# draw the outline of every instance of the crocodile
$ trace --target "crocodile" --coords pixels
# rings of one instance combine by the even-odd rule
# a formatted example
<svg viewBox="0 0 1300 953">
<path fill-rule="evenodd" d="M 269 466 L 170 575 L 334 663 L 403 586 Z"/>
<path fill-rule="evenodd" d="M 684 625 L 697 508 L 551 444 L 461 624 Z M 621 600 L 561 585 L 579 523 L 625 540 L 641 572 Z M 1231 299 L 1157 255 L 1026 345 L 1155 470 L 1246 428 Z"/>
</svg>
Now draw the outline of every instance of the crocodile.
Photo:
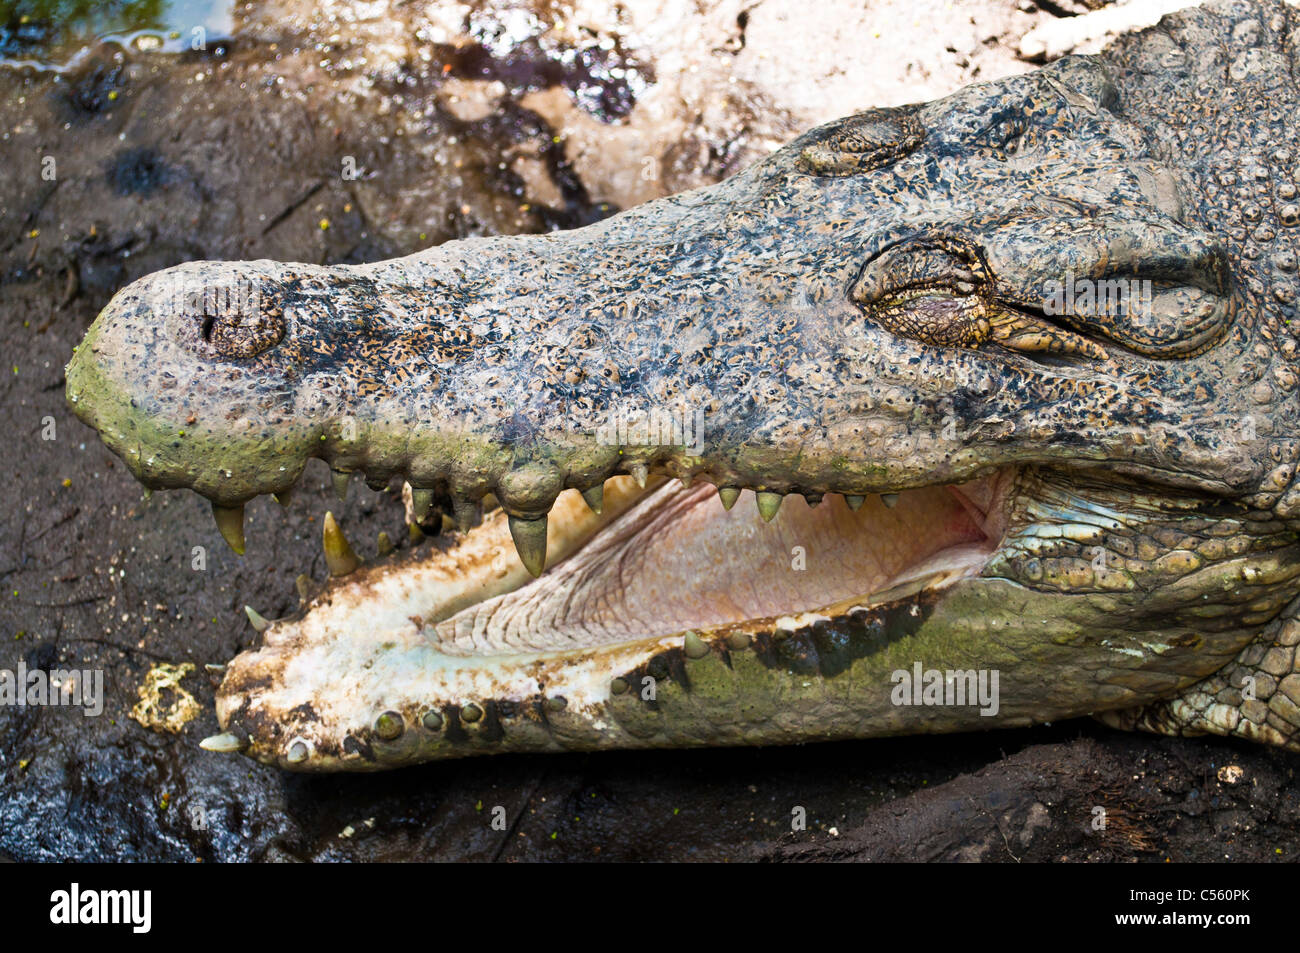
<svg viewBox="0 0 1300 953">
<path fill-rule="evenodd" d="M 1230 0 L 1184 11 L 1091 57 L 1076 56 L 918 106 L 870 110 L 815 128 L 722 183 L 640 205 L 575 231 L 455 240 L 393 261 L 334 266 L 264 261 L 186 263 L 139 279 L 113 296 L 67 364 L 67 401 L 148 489 L 190 488 L 210 500 L 221 535 L 242 554 L 245 503 L 262 493 L 286 500 L 311 458 L 325 460 L 343 491 L 354 472 L 376 489 L 402 482 L 413 527 L 446 510 L 446 533 L 362 561 L 330 513 L 322 533 L 329 580 L 304 586 L 301 611 L 271 622 L 250 609 L 255 643 L 224 666 L 215 702 L 221 731 L 203 744 L 297 771 L 372 770 L 482 753 L 789 743 L 1020 726 L 1089 714 L 1121 729 L 1236 736 L 1300 751 L 1300 376 L 1295 328 L 1300 215 L 1296 179 L 1300 12 L 1280 2 Z"/>
</svg>

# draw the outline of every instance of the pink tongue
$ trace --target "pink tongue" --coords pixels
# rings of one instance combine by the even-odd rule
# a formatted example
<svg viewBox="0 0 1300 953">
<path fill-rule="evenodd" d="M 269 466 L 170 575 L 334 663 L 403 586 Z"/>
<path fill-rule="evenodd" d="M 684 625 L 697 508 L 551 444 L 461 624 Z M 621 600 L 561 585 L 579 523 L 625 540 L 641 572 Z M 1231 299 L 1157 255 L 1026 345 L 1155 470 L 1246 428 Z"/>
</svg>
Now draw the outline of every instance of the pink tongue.
<svg viewBox="0 0 1300 953">
<path fill-rule="evenodd" d="M 674 484 L 652 494 L 597 539 L 530 586 L 477 608 L 492 618 L 479 617 L 480 633 L 509 644 L 544 642 L 556 647 L 640 638 L 730 622 L 796 613 L 867 595 L 938 552 L 985 539 L 963 502 L 943 487 L 903 492 L 892 510 L 877 497 L 870 498 L 855 514 L 839 495 L 828 495 L 818 508 L 809 507 L 800 495 L 787 496 L 777 517 L 767 525 L 758 516 L 752 493 L 745 490 L 731 512 L 725 511 L 711 485 L 683 491 Z"/>
<path fill-rule="evenodd" d="M 886 508 L 878 497 L 871 498 L 856 512 L 850 511 L 840 495 L 828 495 L 819 507 L 809 507 L 801 495 L 787 495 L 778 516 L 768 525 L 758 516 L 752 493 L 745 491 L 729 514 L 709 486 L 697 492 L 684 493 L 637 534 L 637 541 L 622 556 L 620 576 L 626 583 L 618 600 L 620 614 L 649 623 L 669 617 L 686 624 L 674 628 L 771 616 L 811 609 L 874 591 L 903 570 L 950 546 L 982 540 L 982 535 L 961 504 L 940 487 L 901 494 L 895 508 Z"/>
</svg>

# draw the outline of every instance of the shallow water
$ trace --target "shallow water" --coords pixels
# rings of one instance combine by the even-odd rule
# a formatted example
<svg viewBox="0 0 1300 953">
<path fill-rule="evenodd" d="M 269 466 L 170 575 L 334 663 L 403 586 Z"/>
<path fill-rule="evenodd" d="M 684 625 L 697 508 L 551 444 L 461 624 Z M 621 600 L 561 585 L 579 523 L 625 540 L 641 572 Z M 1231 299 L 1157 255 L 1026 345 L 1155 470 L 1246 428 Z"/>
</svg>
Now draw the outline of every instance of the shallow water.
<svg viewBox="0 0 1300 953">
<path fill-rule="evenodd" d="M 22 0 L 0 0 L 0 64 L 29 66 L 60 71 L 74 67 L 87 51 L 101 41 L 113 42 L 145 52 L 175 52 L 204 49 L 232 35 L 234 0 Z"/>
</svg>

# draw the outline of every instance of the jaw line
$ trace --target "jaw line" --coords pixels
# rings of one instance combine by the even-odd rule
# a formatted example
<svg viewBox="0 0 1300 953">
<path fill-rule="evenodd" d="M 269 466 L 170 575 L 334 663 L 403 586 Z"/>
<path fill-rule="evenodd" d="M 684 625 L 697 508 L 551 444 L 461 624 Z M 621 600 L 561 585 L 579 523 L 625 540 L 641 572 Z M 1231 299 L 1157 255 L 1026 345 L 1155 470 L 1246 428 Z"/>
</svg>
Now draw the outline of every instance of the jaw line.
<svg viewBox="0 0 1300 953">
<path fill-rule="evenodd" d="M 956 584 L 976 577 L 997 551 L 997 538 L 983 534 L 1001 525 L 1015 470 L 957 488 L 940 486 L 901 491 L 896 510 L 942 498 L 973 527 L 977 519 L 985 529 L 979 542 L 942 547 L 881 576 L 869 587 L 766 615 L 719 619 L 687 629 L 673 623 L 588 643 L 466 647 L 438 636 L 489 604 L 524 598 L 576 571 L 583 552 L 670 503 L 721 506 L 711 487 L 687 489 L 653 476 L 643 492 L 629 479 L 608 488 L 604 515 L 593 515 L 576 492 L 562 494 L 549 530 L 563 557 L 539 579 L 530 579 L 515 555 L 500 511 L 437 555 L 371 566 L 334 580 L 297 615 L 271 623 L 258 644 L 230 661 L 216 698 L 222 742 L 261 761 L 292 770 L 371 770 L 426 759 L 421 738 L 444 735 L 452 747 L 440 749 L 447 758 L 482 750 L 476 741 L 462 746 L 450 731 L 490 740 L 505 709 L 539 711 L 558 698 L 566 716 L 581 720 L 584 732 L 602 733 L 621 680 L 634 681 L 662 659 L 689 657 L 693 646 L 713 655 L 745 647 L 768 656 L 786 636 L 837 620 L 888 627 L 901 617 L 923 620 Z M 842 497 L 830 494 L 815 511 L 799 497 L 782 508 L 795 522 L 815 512 L 838 518 L 851 513 Z M 376 718 L 383 712 L 399 715 L 408 732 L 375 755 Z M 892 512 L 878 497 L 853 516 L 872 526 L 871 516 Z M 405 616 L 414 595 L 424 596 L 429 617 Z M 420 726 L 427 713 L 437 713 L 444 731 L 431 733 Z M 727 521 L 753 515 L 751 509 L 721 515 Z M 758 525 L 761 534 L 779 531 L 779 525 Z M 472 721 L 463 714 L 475 706 L 481 714 Z"/>
<path fill-rule="evenodd" d="M 655 475 L 642 490 L 628 477 L 608 481 L 603 515 L 592 514 L 575 490 L 563 492 L 552 511 L 548 532 L 552 563 L 539 579 L 531 579 L 514 552 L 503 512 L 490 513 L 479 527 L 457 536 L 450 547 L 421 558 L 399 557 L 331 581 L 295 615 L 273 622 L 262 640 L 269 647 L 291 640 L 330 641 L 382 631 L 415 630 L 438 652 L 469 663 L 475 658 L 570 651 L 679 636 L 687 630 L 724 631 L 729 627 L 788 626 L 803 616 L 844 614 L 854 607 L 871 607 L 947 586 L 980 573 L 1000 546 L 1015 470 L 1009 467 L 987 478 L 959 486 L 932 486 L 900 491 L 892 506 L 876 495 L 852 513 L 840 494 L 828 494 L 816 508 L 792 493 L 771 525 L 758 522 L 751 491 L 745 491 L 728 514 L 709 485 L 686 488 Z M 790 551 L 808 545 L 814 528 L 823 531 L 823 541 L 883 550 L 881 523 L 923 531 L 930 513 L 947 520 L 950 539 L 878 560 L 871 573 L 838 571 L 834 584 L 819 589 L 817 563 L 794 570 Z M 757 566 L 747 566 L 739 549 L 732 566 L 690 565 L 690 550 L 705 548 L 700 537 L 716 531 L 765 549 Z M 702 607 L 716 605 L 721 587 L 760 589 L 767 583 L 798 579 L 793 598 L 785 601 L 756 597 L 750 612 L 739 602 L 715 613 Z M 574 598 L 618 602 L 617 586 L 641 590 L 642 623 L 621 621 L 619 609 L 585 616 L 574 611 Z M 699 611 L 685 616 L 671 604 L 686 589 L 703 603 Z M 672 542 L 662 538 L 674 531 L 674 521 L 671 517 L 697 520 L 707 532 L 681 531 Z M 660 575 L 676 575 L 660 603 L 645 596 Z M 701 572 L 713 573 L 716 591 L 697 578 Z M 637 558 L 642 544 L 653 552 Z"/>
</svg>

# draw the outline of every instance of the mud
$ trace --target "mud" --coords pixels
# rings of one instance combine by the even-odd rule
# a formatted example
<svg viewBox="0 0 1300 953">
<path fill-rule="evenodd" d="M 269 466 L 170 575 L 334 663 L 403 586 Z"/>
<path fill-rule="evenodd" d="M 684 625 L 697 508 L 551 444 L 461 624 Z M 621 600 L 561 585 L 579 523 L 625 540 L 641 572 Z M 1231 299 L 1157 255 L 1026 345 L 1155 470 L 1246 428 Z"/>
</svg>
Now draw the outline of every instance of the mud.
<svg viewBox="0 0 1300 953">
<path fill-rule="evenodd" d="M 1031 738 L 1028 747 L 934 788 L 926 787 L 873 809 L 853 829 L 785 835 L 780 842 L 757 852 L 769 861 L 906 862 L 1069 862 L 1174 861 L 1293 862 L 1298 857 L 1295 830 L 1300 818 L 1300 797 L 1293 755 L 1243 750 L 1228 742 L 1113 736 L 1079 726 L 1079 738 L 1046 743 Z"/>
<path fill-rule="evenodd" d="M 326 576 L 318 538 L 325 510 L 333 509 L 361 555 L 373 555 L 378 531 L 406 540 L 400 500 L 354 482 L 346 505 L 334 499 L 325 466 L 311 469 L 288 511 L 263 498 L 248 507 L 248 557 L 238 558 L 222 544 L 205 502 L 190 493 L 159 493 L 146 501 L 123 467 L 64 407 L 62 367 L 90 321 L 117 288 L 146 273 L 191 258 L 267 258 L 337 262 L 379 259 L 461 235 L 561 228 L 592 220 L 642 196 L 617 184 L 643 166 L 616 142 L 671 71 L 629 42 L 567 71 L 552 67 L 545 38 L 504 64 L 451 37 L 428 39 L 446 58 L 340 68 L 347 42 L 270 31 L 271 14 L 229 43 L 165 58 L 99 48 L 70 73 L 0 72 L 0 344 L 8 487 L 0 523 L 0 669 L 102 669 L 106 708 L 97 718 L 69 708 L 0 707 L 0 854 L 19 860 L 666 859 L 1296 860 L 1300 853 L 1296 757 L 1229 741 L 1168 739 L 1114 733 L 1088 722 L 1009 732 L 770 749 L 499 758 L 433 765 L 373 777 L 296 777 L 197 747 L 216 728 L 209 663 L 223 662 L 254 641 L 242 605 L 274 617 L 296 607 L 295 575 Z M 762 96 L 716 120 L 669 118 L 661 141 L 689 126 L 697 138 L 650 190 L 718 177 L 744 158 L 727 137 L 764 109 Z M 129 715 L 152 669 L 195 663 L 178 684 L 197 701 L 199 715 L 184 724 L 146 728 Z M 1020 68 L 989 36 L 933 73 L 935 82 L 961 85 L 976 62 Z M 878 86 L 861 94 L 885 102 L 906 94 Z M 1004 6 L 984 5 L 1000 17 L 1043 15 Z M 1089 826 L 1099 804 L 1111 819 L 1104 833 Z M 592 161 L 600 130 L 615 144 Z M 792 105 L 772 127 L 796 121 Z"/>
</svg>

